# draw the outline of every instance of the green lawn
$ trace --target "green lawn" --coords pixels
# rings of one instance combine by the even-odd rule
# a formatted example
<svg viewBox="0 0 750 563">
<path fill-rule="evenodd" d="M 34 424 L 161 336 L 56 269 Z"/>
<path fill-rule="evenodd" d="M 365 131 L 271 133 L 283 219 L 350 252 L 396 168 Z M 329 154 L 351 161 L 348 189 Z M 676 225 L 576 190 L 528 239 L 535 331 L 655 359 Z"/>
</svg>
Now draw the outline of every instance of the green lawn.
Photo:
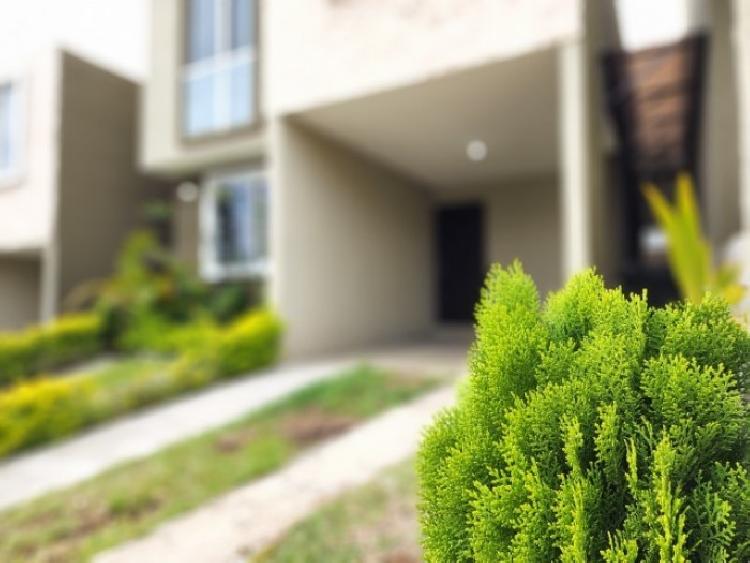
<svg viewBox="0 0 750 563">
<path fill-rule="evenodd" d="M 180 443 L 154 455 L 113 469 L 89 481 L 66 490 L 46 496 L 0 514 L 0 561 L 79 561 L 89 559 L 92 554 L 147 532 L 163 521 L 197 506 L 230 489 L 279 468 L 302 450 L 392 406 L 409 400 L 435 387 L 439 381 L 426 378 L 402 377 L 367 367 L 360 367 L 334 379 L 315 384 L 237 422 L 212 432 Z"/>
<path fill-rule="evenodd" d="M 348 493 L 327 505 L 292 528 L 286 535 L 267 551 L 253 559 L 253 563 L 364 563 L 371 562 L 410 563 L 421 561 L 419 545 L 416 506 L 416 481 L 412 459 L 386 471 L 371 483 Z"/>
<path fill-rule="evenodd" d="M 117 390 L 127 385 L 135 379 L 149 376 L 167 369 L 172 360 L 167 358 L 152 356 L 138 356 L 134 357 L 126 357 L 115 359 L 98 369 L 69 376 L 75 378 L 95 378 L 98 386 L 112 390 Z"/>
</svg>

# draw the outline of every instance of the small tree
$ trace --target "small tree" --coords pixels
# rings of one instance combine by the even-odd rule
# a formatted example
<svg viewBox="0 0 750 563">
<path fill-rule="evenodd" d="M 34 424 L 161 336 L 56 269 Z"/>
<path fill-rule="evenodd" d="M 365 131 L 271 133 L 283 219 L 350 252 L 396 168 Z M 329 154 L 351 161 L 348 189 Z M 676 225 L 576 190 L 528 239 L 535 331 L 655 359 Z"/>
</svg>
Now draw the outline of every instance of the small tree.
<svg viewBox="0 0 750 563">
<path fill-rule="evenodd" d="M 471 356 L 471 373 L 455 407 L 444 412 L 426 434 L 418 456 L 424 553 L 428 561 L 633 561 L 750 561 L 750 480 L 748 476 L 748 411 L 740 393 L 750 358 L 750 337 L 731 317 L 725 304 L 716 298 L 658 309 L 649 307 L 644 296 L 625 297 L 620 290 L 606 290 L 600 277 L 589 271 L 573 278 L 564 290 L 550 296 L 543 308 L 532 280 L 516 264 L 507 270 L 496 268 L 490 273 L 477 312 L 477 333 Z"/>
</svg>

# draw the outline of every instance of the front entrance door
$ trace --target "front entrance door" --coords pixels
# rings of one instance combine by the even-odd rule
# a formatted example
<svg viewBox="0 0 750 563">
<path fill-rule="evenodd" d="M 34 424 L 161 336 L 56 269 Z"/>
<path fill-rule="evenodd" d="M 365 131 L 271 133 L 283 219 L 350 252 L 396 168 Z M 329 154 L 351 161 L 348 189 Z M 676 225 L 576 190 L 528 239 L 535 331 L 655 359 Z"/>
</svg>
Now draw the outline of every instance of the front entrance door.
<svg viewBox="0 0 750 563">
<path fill-rule="evenodd" d="M 483 235 L 483 208 L 477 203 L 442 206 L 437 213 L 436 226 L 438 273 L 439 320 L 449 322 L 463 322 L 472 320 L 475 304 L 478 300 L 485 273 Z"/>
</svg>

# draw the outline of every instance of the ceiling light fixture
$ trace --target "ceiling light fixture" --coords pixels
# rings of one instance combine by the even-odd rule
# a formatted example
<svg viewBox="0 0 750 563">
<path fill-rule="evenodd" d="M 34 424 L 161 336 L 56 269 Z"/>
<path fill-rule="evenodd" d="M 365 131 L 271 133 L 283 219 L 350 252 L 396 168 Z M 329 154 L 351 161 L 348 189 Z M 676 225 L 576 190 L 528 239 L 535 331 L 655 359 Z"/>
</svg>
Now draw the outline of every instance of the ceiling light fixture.
<svg viewBox="0 0 750 563">
<path fill-rule="evenodd" d="M 189 182 L 182 182 L 177 188 L 176 193 L 178 200 L 184 203 L 189 203 L 193 202 L 197 200 L 199 195 L 199 187 L 195 183 Z"/>
<path fill-rule="evenodd" d="M 488 151 L 487 144 L 481 140 L 477 139 L 469 142 L 466 147 L 466 151 L 467 157 L 471 160 L 475 162 L 483 161 L 487 156 Z"/>
</svg>

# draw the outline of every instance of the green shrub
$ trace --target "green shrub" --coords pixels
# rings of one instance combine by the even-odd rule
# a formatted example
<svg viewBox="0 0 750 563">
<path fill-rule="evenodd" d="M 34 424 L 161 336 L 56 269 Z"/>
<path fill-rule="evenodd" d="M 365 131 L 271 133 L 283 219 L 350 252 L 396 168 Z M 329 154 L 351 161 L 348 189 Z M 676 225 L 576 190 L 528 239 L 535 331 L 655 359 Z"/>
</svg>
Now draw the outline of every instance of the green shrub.
<svg viewBox="0 0 750 563">
<path fill-rule="evenodd" d="M 117 349 L 127 351 L 143 350 L 173 354 L 192 348 L 201 341 L 212 337 L 218 326 L 232 321 L 248 311 L 249 307 L 260 298 L 259 284 L 237 283 L 214 286 L 208 286 L 164 248 L 151 231 L 136 231 L 127 240 L 118 259 L 115 275 L 96 287 L 95 296 L 96 308 L 102 318 L 107 343 Z"/>
<path fill-rule="evenodd" d="M 97 309 L 105 320 L 105 333 L 112 344 L 119 344 L 122 334 L 130 330 L 136 334 L 141 328 L 140 323 L 156 321 L 173 324 L 191 321 L 203 310 L 206 297 L 206 288 L 197 277 L 192 274 L 166 249 L 161 247 L 151 231 L 136 231 L 129 237 L 118 259 L 115 273 L 98 292 Z"/>
<path fill-rule="evenodd" d="M 145 351 L 169 354 L 178 354 L 184 351 L 192 350 L 203 345 L 214 338 L 219 329 L 216 324 L 211 318 L 204 316 L 199 317 L 189 323 L 174 323 L 162 317 L 145 313 L 132 317 L 126 330 L 123 330 L 117 341 L 117 348 L 126 351 Z"/>
<path fill-rule="evenodd" d="M 68 434 L 80 428 L 87 420 L 89 414 L 86 406 L 92 395 L 92 387 L 81 379 L 45 379 L 38 381 L 23 383 L 13 389 L 0 394 L 0 456 L 27 447 L 48 441 Z"/>
<path fill-rule="evenodd" d="M 254 303 L 261 300 L 257 286 L 259 284 L 235 283 L 220 285 L 209 288 L 209 293 L 207 299 L 207 308 L 213 318 L 222 323 L 229 322 L 248 310 Z"/>
<path fill-rule="evenodd" d="M 0 333 L 0 385 L 6 385 L 47 370 L 56 369 L 73 362 L 87 359 L 102 350 L 101 323 L 98 315 L 82 314 L 63 317 L 50 323 L 18 332 Z"/>
<path fill-rule="evenodd" d="M 52 379 L 48 378 L 18 385 L 0 392 L 0 456 L 70 434 L 81 428 L 207 385 L 217 379 L 244 374 L 272 363 L 278 358 L 282 329 L 281 323 L 273 313 L 264 310 L 247 314 L 224 330 L 214 329 L 209 339 L 196 344 L 164 369 L 150 369 L 119 379 L 115 384 L 84 374 Z"/>
<path fill-rule="evenodd" d="M 234 376 L 273 363 L 278 357 L 283 329 L 280 321 L 276 315 L 268 311 L 262 310 L 241 317 L 218 334 L 215 341 L 215 352 L 217 356 L 217 370 L 220 377 Z"/>
<path fill-rule="evenodd" d="M 731 317 L 725 303 L 710 296 L 698 304 L 673 305 L 663 309 L 650 308 L 642 296 L 625 297 L 620 290 L 606 290 L 600 277 L 590 272 L 575 277 L 542 307 L 533 281 L 516 265 L 507 270 L 496 268 L 490 274 L 477 311 L 477 337 L 471 353 L 471 375 L 455 407 L 444 412 L 427 432 L 418 457 L 421 494 L 420 510 L 425 555 L 428 561 L 680 561 L 750 561 L 750 480 L 748 476 L 748 409 L 741 396 L 750 359 L 750 337 Z"/>
</svg>

